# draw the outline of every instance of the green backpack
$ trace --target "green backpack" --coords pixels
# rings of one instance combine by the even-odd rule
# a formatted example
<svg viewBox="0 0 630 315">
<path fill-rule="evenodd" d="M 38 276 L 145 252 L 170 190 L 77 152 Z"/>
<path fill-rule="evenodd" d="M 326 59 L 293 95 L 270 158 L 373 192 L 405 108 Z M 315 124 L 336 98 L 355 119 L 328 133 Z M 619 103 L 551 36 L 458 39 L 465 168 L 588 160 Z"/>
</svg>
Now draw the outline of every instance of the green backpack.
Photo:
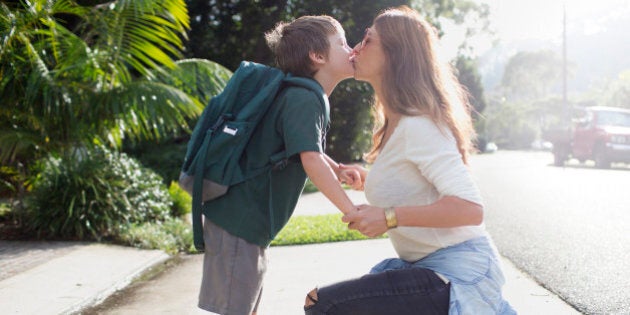
<svg viewBox="0 0 630 315">
<path fill-rule="evenodd" d="M 329 117 L 329 107 L 327 99 L 316 81 L 308 78 L 286 75 L 279 69 L 247 61 L 243 61 L 234 73 L 221 93 L 211 99 L 209 104 L 204 110 L 193 131 L 187 150 L 179 180 L 180 186 L 192 195 L 192 222 L 195 248 L 199 251 L 204 251 L 201 210 L 204 202 L 218 198 L 226 194 L 230 186 L 238 184 L 276 168 L 282 168 L 287 162 L 286 154 L 281 152 L 270 157 L 267 167 L 253 171 L 242 169 L 238 163 L 253 132 L 273 103 L 280 91 L 287 86 L 296 86 L 310 89 L 318 95 L 325 117 L 324 125 L 328 125 Z"/>
</svg>

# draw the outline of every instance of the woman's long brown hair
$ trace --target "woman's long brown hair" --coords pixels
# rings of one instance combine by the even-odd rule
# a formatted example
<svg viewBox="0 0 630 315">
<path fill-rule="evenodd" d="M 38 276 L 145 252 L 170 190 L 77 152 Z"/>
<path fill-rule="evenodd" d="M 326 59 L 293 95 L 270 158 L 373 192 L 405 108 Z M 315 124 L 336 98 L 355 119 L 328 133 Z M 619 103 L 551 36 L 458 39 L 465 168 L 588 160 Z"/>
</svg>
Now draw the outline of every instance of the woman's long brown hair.
<svg viewBox="0 0 630 315">
<path fill-rule="evenodd" d="M 368 162 L 374 161 L 384 145 L 383 138 L 390 122 L 385 117 L 385 106 L 388 111 L 408 116 L 427 115 L 440 127 L 447 126 L 455 138 L 464 163 L 466 163 L 475 133 L 470 116 L 470 105 L 468 101 L 467 94 L 454 75 L 450 65 L 439 62 L 436 53 L 437 36 L 435 29 L 421 17 L 419 13 L 405 6 L 385 10 L 375 18 L 374 25 L 386 57 L 382 80 L 382 92 L 381 99 L 375 98 L 374 112 L 376 123 L 371 151 L 365 155 Z"/>
</svg>

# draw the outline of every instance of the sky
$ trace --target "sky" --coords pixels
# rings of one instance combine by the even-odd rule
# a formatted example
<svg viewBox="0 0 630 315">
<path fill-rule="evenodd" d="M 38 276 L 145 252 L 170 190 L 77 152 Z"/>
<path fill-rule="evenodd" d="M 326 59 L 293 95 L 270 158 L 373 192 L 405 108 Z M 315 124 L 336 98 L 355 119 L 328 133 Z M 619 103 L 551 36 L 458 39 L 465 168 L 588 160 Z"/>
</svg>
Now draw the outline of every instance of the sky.
<svg viewBox="0 0 630 315">
<path fill-rule="evenodd" d="M 498 39 L 503 43 L 509 43 L 517 41 L 534 40 L 544 40 L 556 43 L 561 43 L 563 30 L 563 6 L 566 7 L 567 23 L 567 33 L 593 35 L 607 31 L 604 25 L 612 20 L 625 18 L 630 19 L 630 0 L 493 0 L 476 0 L 482 3 L 487 3 L 490 7 L 490 17 L 491 27 L 495 32 L 495 37 L 483 36 L 478 36 L 471 42 L 475 47 L 475 52 L 479 55 L 491 48 L 494 40 Z M 446 33 L 442 41 L 442 45 L 446 51 L 453 52 L 463 37 L 463 28 L 459 26 L 447 26 Z"/>
</svg>

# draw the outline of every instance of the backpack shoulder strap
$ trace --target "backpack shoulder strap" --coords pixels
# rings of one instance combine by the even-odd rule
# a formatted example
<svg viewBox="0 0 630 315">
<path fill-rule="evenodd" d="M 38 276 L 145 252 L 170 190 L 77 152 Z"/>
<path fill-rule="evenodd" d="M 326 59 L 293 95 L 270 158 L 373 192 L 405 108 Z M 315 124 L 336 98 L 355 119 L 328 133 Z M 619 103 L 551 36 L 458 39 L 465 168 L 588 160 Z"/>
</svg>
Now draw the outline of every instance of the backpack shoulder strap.
<svg viewBox="0 0 630 315">
<path fill-rule="evenodd" d="M 247 61 L 243 61 L 232 75 L 224 88 L 219 94 L 212 97 L 204 109 L 191 135 L 184 161 L 182 169 L 185 173 L 192 172 L 191 167 L 195 158 L 196 158 L 208 130 L 217 127 L 217 122 L 225 119 L 224 115 L 232 114 L 236 103 L 240 99 L 253 97 L 252 91 L 256 89 L 247 86 L 253 82 L 261 82 L 259 78 L 267 66 L 262 65 Z M 245 96 L 241 91 L 249 91 Z"/>
</svg>

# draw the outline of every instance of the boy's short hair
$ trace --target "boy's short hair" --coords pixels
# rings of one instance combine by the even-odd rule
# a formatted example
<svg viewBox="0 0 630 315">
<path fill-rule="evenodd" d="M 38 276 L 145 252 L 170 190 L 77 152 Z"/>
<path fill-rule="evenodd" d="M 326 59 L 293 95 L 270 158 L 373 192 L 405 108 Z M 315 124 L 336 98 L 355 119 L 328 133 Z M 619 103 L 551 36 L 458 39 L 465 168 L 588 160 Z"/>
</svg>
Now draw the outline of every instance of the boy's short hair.
<svg viewBox="0 0 630 315">
<path fill-rule="evenodd" d="M 281 22 L 276 25 L 275 28 L 265 34 L 265 37 L 268 45 L 274 53 L 277 65 L 282 71 L 298 76 L 313 77 L 316 71 L 309 56 L 310 51 L 321 54 L 327 59 L 330 46 L 328 36 L 339 32 L 343 33 L 343 29 L 338 21 L 329 16 L 323 15 L 319 16 L 303 16 L 291 22 Z"/>
</svg>

